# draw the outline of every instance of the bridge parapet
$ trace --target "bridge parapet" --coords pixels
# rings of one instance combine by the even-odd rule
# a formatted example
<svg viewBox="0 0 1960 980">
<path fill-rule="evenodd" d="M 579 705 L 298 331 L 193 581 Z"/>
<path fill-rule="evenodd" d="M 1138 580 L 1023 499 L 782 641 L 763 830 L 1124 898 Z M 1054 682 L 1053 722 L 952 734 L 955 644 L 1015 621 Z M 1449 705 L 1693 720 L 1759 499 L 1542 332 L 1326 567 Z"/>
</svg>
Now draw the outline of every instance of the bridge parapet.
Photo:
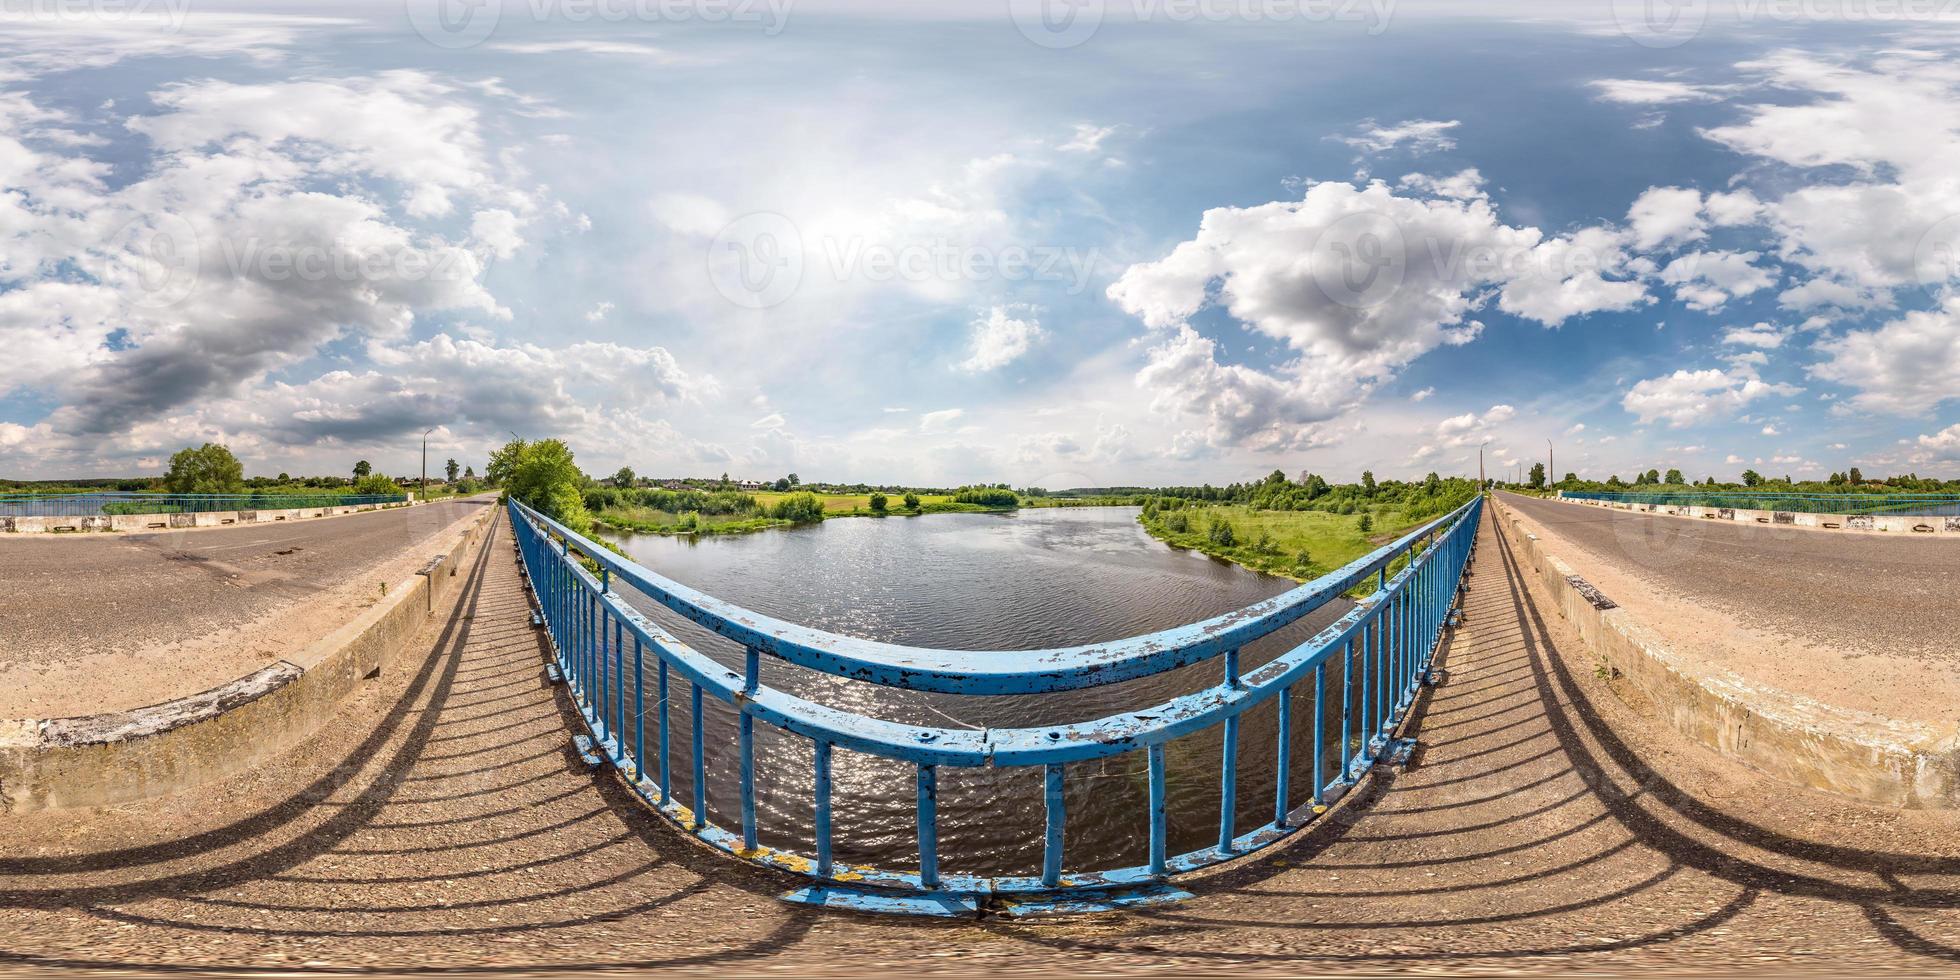
<svg viewBox="0 0 1960 980">
<path fill-rule="evenodd" d="M 676 826 L 729 855 L 811 878 L 814 884 L 785 896 L 797 901 L 873 910 L 962 915 L 988 903 L 1013 912 L 1110 907 L 1181 897 L 1168 878 L 1256 851 L 1296 832 L 1356 784 L 1377 762 L 1408 753 L 1412 743 L 1398 737 L 1456 608 L 1482 508 L 1479 498 L 1334 572 L 1243 610 L 1144 636 L 1060 649 L 993 651 L 927 649 L 844 636 L 773 619 L 664 578 L 514 500 L 510 520 L 542 624 L 551 640 L 552 672 L 567 682 L 587 732 L 578 736 L 581 751 L 614 767 L 637 794 Z M 1204 662 L 1220 662 L 1218 684 L 1141 709 L 1068 724 L 975 730 L 906 724 L 820 703 L 762 683 L 759 666 L 764 655 L 820 674 L 910 691 L 999 697 L 1036 695 L 1117 684 Z M 993 877 L 941 873 L 938 856 L 939 767 L 1030 767 L 1044 772 L 1045 835 L 1040 875 Z M 837 747 L 909 765 L 915 772 L 917 868 L 889 869 L 845 864 L 832 857 L 832 754 Z M 1142 866 L 1067 870 L 1063 842 L 1068 819 L 1062 790 L 1065 765 L 1141 751 L 1147 757 L 1147 861 Z M 814 817 L 810 854 L 765 848 L 758 840 L 755 731 L 757 721 L 810 742 Z M 1175 855 L 1168 854 L 1165 745 L 1175 738 L 1220 729 L 1218 833 L 1215 846 Z M 1241 717 L 1268 702 L 1277 705 L 1276 778 L 1271 823 L 1241 834 L 1235 805 Z M 738 711 L 740 827 L 723 829 L 708 818 L 703 698 L 720 700 Z M 1265 664 L 1241 672 L 1239 651 L 1372 580 L 1373 591 L 1327 627 Z M 617 582 L 743 648 L 743 668 L 735 671 L 685 643 L 620 597 Z M 674 793 L 672 695 L 677 682 L 687 687 L 693 796 L 684 802 Z M 1294 743 L 1302 727 L 1311 732 L 1312 784 L 1299 794 L 1288 784 Z M 1296 711 L 1295 689 L 1312 699 Z M 1339 741 L 1325 738 L 1339 716 Z"/>
</svg>

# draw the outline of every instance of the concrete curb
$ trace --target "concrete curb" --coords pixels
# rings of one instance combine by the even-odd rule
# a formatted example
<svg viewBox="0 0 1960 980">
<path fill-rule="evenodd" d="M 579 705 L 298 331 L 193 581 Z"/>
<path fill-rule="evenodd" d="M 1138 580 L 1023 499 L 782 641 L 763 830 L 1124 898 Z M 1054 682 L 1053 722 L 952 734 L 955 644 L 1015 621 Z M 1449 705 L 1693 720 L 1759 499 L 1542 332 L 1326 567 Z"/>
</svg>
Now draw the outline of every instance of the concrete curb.
<svg viewBox="0 0 1960 980">
<path fill-rule="evenodd" d="M 1960 534 L 1960 516 L 1905 516 L 1832 514 L 1606 501 L 1558 496 L 1549 500 L 1638 513 L 1828 531 L 1922 535 Z"/>
<path fill-rule="evenodd" d="M 247 769 L 306 738 L 337 713 L 340 703 L 365 680 L 396 664 L 407 644 L 461 584 L 459 572 L 499 511 L 493 505 L 447 541 L 428 565 L 389 589 L 387 597 L 296 655 L 228 683 L 191 696 L 128 711 L 76 718 L 0 721 L 0 813 L 114 805 L 169 794 Z"/>
<path fill-rule="evenodd" d="M 184 513 L 163 513 L 49 517 L 0 516 L 0 534 L 42 534 L 57 535 L 197 529 L 316 519 L 420 505 L 428 501 L 405 501 L 391 504 L 367 504 L 339 507 L 320 507 Z"/>
<path fill-rule="evenodd" d="M 1549 553 L 1540 538 L 1493 496 L 1493 518 L 1524 564 L 1528 586 L 1570 623 L 1594 658 L 1650 701 L 1657 713 L 1679 732 L 1721 754 L 1777 778 L 1803 786 L 1894 808 L 1960 809 L 1960 735 L 1939 733 L 1932 726 L 1839 707 L 1755 682 L 1671 650 L 1660 635 L 1603 596 L 1562 559 Z"/>
</svg>

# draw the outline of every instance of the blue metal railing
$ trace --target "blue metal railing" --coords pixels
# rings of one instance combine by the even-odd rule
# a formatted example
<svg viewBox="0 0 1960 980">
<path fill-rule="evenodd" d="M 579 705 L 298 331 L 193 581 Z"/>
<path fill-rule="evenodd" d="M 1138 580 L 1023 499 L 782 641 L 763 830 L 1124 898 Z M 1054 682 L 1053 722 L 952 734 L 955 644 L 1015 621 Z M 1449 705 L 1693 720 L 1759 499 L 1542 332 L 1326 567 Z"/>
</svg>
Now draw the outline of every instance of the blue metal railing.
<svg viewBox="0 0 1960 980">
<path fill-rule="evenodd" d="M 567 683 L 587 730 L 579 746 L 618 769 L 637 793 L 676 826 L 730 855 L 816 879 L 797 900 L 885 910 L 920 901 L 971 910 L 992 897 L 1021 906 L 1108 890 L 1148 888 L 1173 875 L 1242 856 L 1291 835 L 1348 790 L 1380 759 L 1410 746 L 1393 737 L 1427 678 L 1474 545 L 1483 500 L 1479 498 L 1338 570 L 1237 612 L 1149 635 L 1061 649 L 981 652 L 908 647 L 822 632 L 745 610 L 658 575 L 512 499 L 508 515 L 558 675 Z M 825 674 L 905 690 L 993 696 L 1031 695 L 1114 684 L 1217 658 L 1222 663 L 1219 683 L 1150 707 L 1071 724 L 974 730 L 903 724 L 821 704 L 760 682 L 763 655 Z M 1039 877 L 975 877 L 943 873 L 938 861 L 938 768 L 942 767 L 1039 767 L 1045 776 L 1045 836 Z M 917 870 L 849 866 L 832 859 L 832 753 L 841 747 L 915 768 Z M 1142 866 L 1082 871 L 1065 868 L 1064 766 L 1138 751 L 1148 756 L 1148 860 Z M 759 846 L 756 817 L 755 726 L 759 721 L 811 743 L 813 834 L 808 854 Z M 1221 728 L 1219 827 L 1215 845 L 1180 855 L 1167 854 L 1166 745 L 1172 739 Z M 1246 834 L 1237 827 L 1236 789 L 1241 715 L 1271 701 L 1278 708 L 1277 779 L 1270 823 Z M 708 820 L 703 698 L 721 700 L 738 712 L 740 828 L 725 829 Z M 1242 674 L 1238 651 L 1373 579 L 1373 592 L 1305 642 Z M 625 584 L 665 608 L 743 647 L 743 669 L 733 671 L 694 649 L 623 600 L 613 585 Z M 1288 776 L 1296 729 L 1310 726 L 1314 774 L 1303 802 L 1294 795 Z M 686 687 L 690 745 L 675 747 L 669 698 L 677 683 Z M 692 768 L 692 799 L 676 798 L 672 762 L 677 747 Z M 1335 711 L 1341 716 L 1331 780 L 1324 764 Z M 1312 695 L 1311 712 L 1294 709 L 1295 689 Z"/>
<path fill-rule="evenodd" d="M 0 495 L 0 517 L 90 517 L 121 514 L 197 513 L 362 506 L 405 502 L 406 494 L 168 494 L 104 491 L 65 494 L 27 495 Z"/>
<path fill-rule="evenodd" d="M 1960 515 L 1960 495 L 1891 493 L 1869 494 L 1850 493 L 1832 494 L 1737 491 L 1635 491 L 1629 492 L 1563 491 L 1564 498 L 1619 503 L 1664 506 L 1689 506 L 1828 514 L 1918 516 Z"/>
</svg>

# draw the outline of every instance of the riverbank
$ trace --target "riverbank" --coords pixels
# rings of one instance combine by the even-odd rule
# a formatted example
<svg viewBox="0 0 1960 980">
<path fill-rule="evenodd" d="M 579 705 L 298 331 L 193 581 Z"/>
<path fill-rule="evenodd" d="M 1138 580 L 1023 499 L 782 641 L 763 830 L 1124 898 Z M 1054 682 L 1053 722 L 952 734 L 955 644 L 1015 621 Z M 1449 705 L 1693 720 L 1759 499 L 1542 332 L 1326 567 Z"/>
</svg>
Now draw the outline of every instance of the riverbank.
<svg viewBox="0 0 1960 980">
<path fill-rule="evenodd" d="M 932 514 L 965 513 L 1009 513 L 1019 508 L 1007 506 L 992 506 L 955 501 L 948 496 L 922 499 L 917 507 L 887 506 L 882 509 L 872 509 L 868 495 L 818 495 L 824 507 L 821 516 L 804 520 L 759 516 L 711 515 L 689 512 L 678 514 L 641 508 L 615 508 L 593 512 L 594 523 L 613 530 L 639 534 L 678 536 L 734 535 L 818 523 L 824 520 L 855 517 L 914 517 Z M 789 494 L 757 494 L 758 502 L 765 496 L 780 498 Z M 766 501 L 769 507 L 781 501 Z"/>
<path fill-rule="evenodd" d="M 1255 571 L 1304 582 L 1341 567 L 1439 515 L 1431 512 L 1413 516 L 1403 511 L 1384 507 L 1349 515 L 1321 511 L 1265 510 L 1242 505 L 1188 505 L 1176 507 L 1146 506 L 1137 521 L 1154 538 L 1174 547 L 1196 551 Z"/>
</svg>

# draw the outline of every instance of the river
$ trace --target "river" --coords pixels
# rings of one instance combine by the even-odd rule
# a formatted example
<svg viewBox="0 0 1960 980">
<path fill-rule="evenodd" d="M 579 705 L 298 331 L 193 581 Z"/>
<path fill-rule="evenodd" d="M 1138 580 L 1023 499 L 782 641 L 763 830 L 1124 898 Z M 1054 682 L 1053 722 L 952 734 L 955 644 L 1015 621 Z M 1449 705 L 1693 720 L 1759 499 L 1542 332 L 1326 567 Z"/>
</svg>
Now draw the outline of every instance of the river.
<svg viewBox="0 0 1960 980">
<path fill-rule="evenodd" d="M 609 533 L 635 561 L 662 575 L 764 614 L 829 631 L 902 644 L 982 651 L 1065 646 L 1145 634 L 1234 610 L 1294 587 L 1294 583 L 1167 546 L 1149 537 L 1136 522 L 1136 508 L 1047 508 L 1006 513 L 835 519 L 817 525 L 735 536 L 693 538 Z M 1148 705 L 1219 682 L 1217 661 L 1106 688 L 1035 697 L 963 697 L 899 691 L 821 675 L 765 658 L 764 683 L 834 707 L 911 723 L 956 727 L 1009 727 L 1081 720 Z M 941 870 L 956 874 L 1030 874 L 1039 870 L 1043 829 L 1041 769 L 939 769 Z M 838 859 L 900 869 L 916 864 L 911 767 L 839 750 L 834 759 L 834 836 Z M 1067 769 L 1067 868 L 1085 870 L 1139 864 L 1145 860 L 1145 759 L 1139 752 Z M 811 801 L 810 744 L 758 725 L 758 817 L 763 844 L 810 853 Z M 1167 750 L 1172 855 L 1217 840 L 1220 742 L 1216 729 L 1173 742 Z M 1240 734 L 1239 833 L 1272 820 L 1275 712 L 1270 703 L 1248 714 Z M 739 828 L 734 713 L 713 701 L 707 727 L 710 811 L 721 826 Z M 636 595 L 628 599 L 703 652 L 739 670 L 742 651 Z M 1340 600 L 1241 654 L 1247 670 L 1297 643 L 1350 607 Z M 675 686 L 674 793 L 689 800 L 685 687 Z M 1293 804 L 1301 803 L 1312 772 L 1301 724 L 1296 735 Z M 1295 702 L 1295 718 L 1311 718 L 1311 692 Z"/>
</svg>

